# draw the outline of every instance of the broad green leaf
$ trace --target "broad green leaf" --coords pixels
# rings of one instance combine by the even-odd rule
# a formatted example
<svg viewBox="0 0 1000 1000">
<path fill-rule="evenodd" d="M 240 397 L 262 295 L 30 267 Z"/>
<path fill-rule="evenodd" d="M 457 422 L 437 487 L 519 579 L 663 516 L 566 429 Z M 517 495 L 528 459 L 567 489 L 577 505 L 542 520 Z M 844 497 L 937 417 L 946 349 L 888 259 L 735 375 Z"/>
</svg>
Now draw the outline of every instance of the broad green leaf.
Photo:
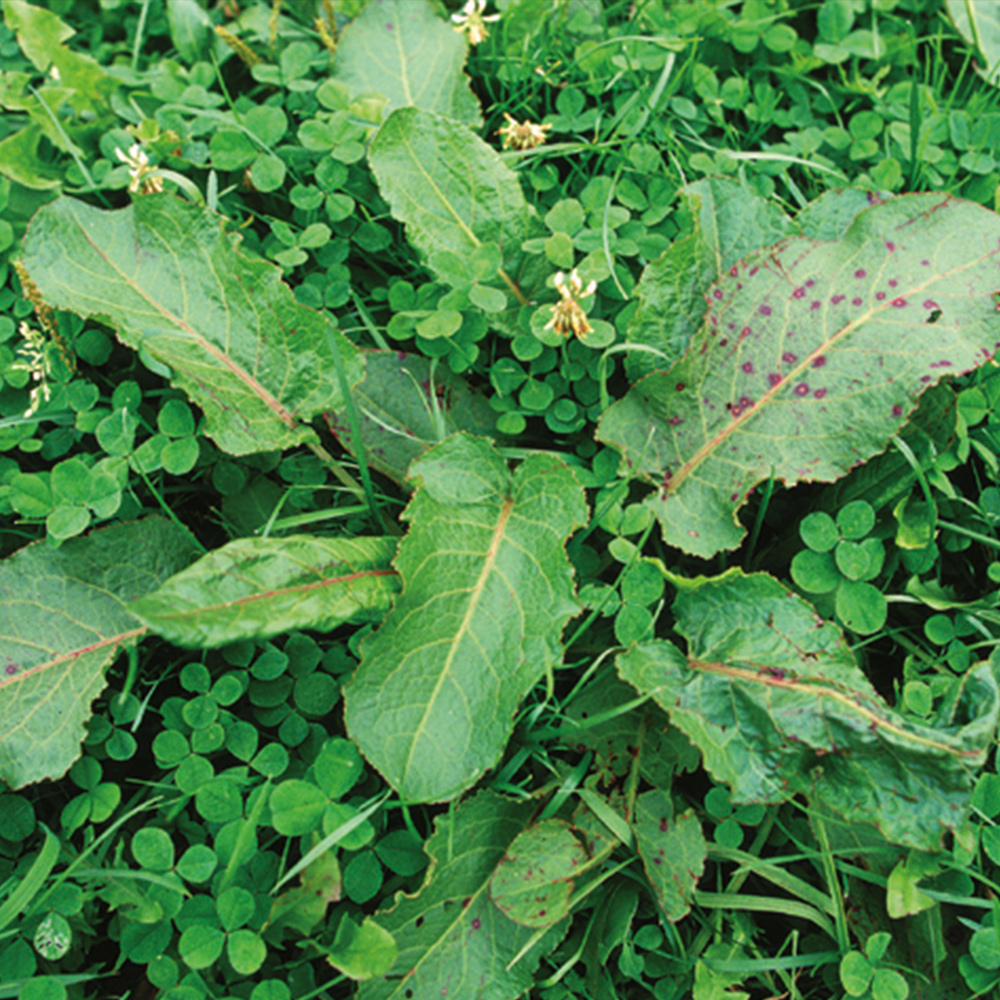
<svg viewBox="0 0 1000 1000">
<path fill-rule="evenodd" d="M 393 539 L 379 537 L 327 538 L 298 535 L 278 538 L 247 538 L 233 541 L 205 555 L 129 608 L 131 612 L 157 633 L 180 647 L 211 648 L 242 640 L 256 640 L 303 628 L 327 631 L 362 614 L 368 617 L 387 610 L 398 587 L 396 574 L 389 564 L 396 546 Z"/>
<path fill-rule="evenodd" d="M 488 436 L 494 434 L 495 416 L 486 399 L 477 393 L 461 378 L 442 365 L 432 366 L 430 360 L 422 356 L 390 351 L 365 351 L 365 378 L 351 393 L 361 424 L 361 441 L 369 465 L 400 483 L 404 483 L 410 463 L 434 444 L 458 429 Z M 326 414 L 328 425 L 349 452 L 357 454 L 347 415 L 342 412 Z"/>
<path fill-rule="evenodd" d="M 515 838 L 527 827 L 537 807 L 533 801 L 515 802 L 491 792 L 482 792 L 439 817 L 425 849 L 432 859 L 427 880 L 416 896 L 397 895 L 392 909 L 377 912 L 376 919 L 395 939 L 400 953 L 385 978 L 361 985 L 358 1000 L 470 1000 L 511 1000 L 531 987 L 534 970 L 542 957 L 551 953 L 565 929 L 565 924 L 549 930 L 513 966 L 511 962 L 538 932 L 507 919 L 489 898 L 490 882 Z"/>
<path fill-rule="evenodd" d="M 221 216 L 167 194 L 140 196 L 129 208 L 105 212 L 69 198 L 59 199 L 36 213 L 24 241 L 24 263 L 47 302 L 56 307 L 104 319 L 116 327 L 122 341 L 172 369 L 173 381 L 205 410 L 206 432 L 223 449 L 235 455 L 291 447 L 316 438 L 306 420 L 341 405 L 342 398 L 329 336 L 334 336 L 351 385 L 361 378 L 361 353 L 331 326 L 323 314 L 297 303 L 276 266 L 238 253 L 238 238 L 224 231 Z"/>
<path fill-rule="evenodd" d="M 945 8 L 956 28 L 966 41 L 981 55 L 982 63 L 975 63 L 975 68 L 985 80 L 995 85 L 1000 84 L 1000 9 L 993 3 L 984 3 L 979 0 L 945 0 Z"/>
<path fill-rule="evenodd" d="M 434 112 L 467 125 L 479 126 L 483 123 L 480 108 L 463 68 L 469 46 L 463 35 L 436 14 L 431 4 L 400 0 L 371 0 L 357 19 L 343 30 L 334 59 L 331 77 L 347 86 L 352 96 L 376 92 L 387 98 L 386 112 L 406 105 Z"/>
<path fill-rule="evenodd" d="M 424 255 L 431 270 L 449 284 L 453 274 L 453 256 L 468 259 L 477 249 L 491 245 L 502 249 L 502 258 L 491 284 L 513 293 L 523 305 L 542 287 L 548 267 L 523 252 L 522 242 L 545 232 L 535 210 L 525 199 L 517 176 L 503 163 L 498 153 L 463 125 L 430 112 L 401 107 L 388 117 L 373 143 L 369 159 L 379 187 L 394 216 L 405 223 L 408 240 Z"/>
<path fill-rule="evenodd" d="M 37 123 L 31 124 L 0 141 L 0 174 L 26 187 L 37 190 L 45 190 L 60 187 L 62 174 L 45 163 L 38 154 L 38 147 L 44 133 L 43 127 Z"/>
<path fill-rule="evenodd" d="M 4 4 L 4 18 L 6 26 L 16 34 L 22 51 L 40 72 L 46 72 L 52 62 L 54 53 L 62 47 L 62 43 L 75 34 L 74 30 L 54 13 L 40 6 L 31 5 L 23 0 L 7 0 Z"/>
<path fill-rule="evenodd" d="M 800 231 L 775 203 L 756 194 L 744 183 L 731 178 L 709 177 L 689 185 L 680 191 L 685 214 L 690 214 L 693 232 L 673 244 L 658 258 L 647 266 L 635 291 L 638 307 L 628 329 L 629 342 L 647 345 L 661 352 L 665 357 L 638 352 L 629 355 L 629 372 L 632 379 L 656 369 L 665 369 L 680 358 L 700 325 L 711 286 L 724 271 L 748 254 Z"/>
<path fill-rule="evenodd" d="M 561 460 L 550 455 L 531 455 L 512 475 L 489 441 L 458 433 L 426 453 L 410 467 L 417 489 L 404 515 L 412 524 L 395 560 L 404 588 L 378 632 L 363 642 L 361 664 L 345 692 L 347 727 L 367 758 L 405 798 L 411 801 L 441 801 L 458 795 L 497 762 L 510 735 L 514 710 L 532 686 L 561 659 L 561 628 L 579 610 L 573 594 L 572 569 L 563 548 L 570 533 L 585 521 L 586 505 L 576 477 Z"/>
<path fill-rule="evenodd" d="M 735 515 L 758 483 L 774 475 L 791 484 L 800 481 L 833 482 L 883 449 L 903 425 L 921 393 L 944 377 L 969 371 L 992 357 L 999 345 L 993 294 L 1000 243 L 1000 217 L 980 206 L 938 195 L 913 195 L 875 205 L 859 215 L 841 240 L 824 243 L 796 237 L 736 264 L 713 286 L 707 318 L 683 358 L 668 371 L 649 374 L 604 414 L 598 433 L 601 440 L 621 448 L 632 471 L 658 487 L 646 502 L 660 520 L 666 542 L 702 557 L 737 547 L 746 532 Z"/>
<path fill-rule="evenodd" d="M 583 844 L 569 823 L 561 819 L 551 818 L 531 826 L 519 834 L 510 846 L 492 878 L 490 894 L 493 901 L 508 918 L 529 927 L 549 927 L 568 916 L 575 878 L 588 860 Z"/>
<path fill-rule="evenodd" d="M 677 631 L 689 641 L 686 654 L 670 642 L 658 640 L 642 644 L 617 658 L 621 676 L 661 705 L 701 751 L 706 768 L 718 780 L 731 785 L 734 802 L 779 802 L 802 792 L 850 822 L 876 824 L 887 840 L 928 851 L 939 850 L 946 830 L 966 825 L 976 771 L 984 762 L 996 730 L 1000 702 L 993 664 L 981 663 L 967 673 L 955 703 L 944 708 L 935 727 L 912 722 L 887 706 L 861 671 L 837 627 L 818 618 L 810 606 L 766 574 L 745 575 L 734 569 L 716 578 L 673 579 L 679 590 L 674 606 Z"/>
<path fill-rule="evenodd" d="M 347 917 L 342 917 L 332 946 L 324 953 L 327 961 L 350 978 L 360 982 L 383 976 L 391 968 L 397 957 L 397 948 L 392 934 L 370 917 L 365 917 L 360 927 Z"/>
<path fill-rule="evenodd" d="M 158 587 L 165 579 L 190 562 L 196 553 L 187 536 L 170 522 L 158 517 L 104 529 L 54 548 L 42 542 L 32 544 L 0 563 L 0 779 L 16 789 L 39 779 L 61 777 L 77 757 L 93 699 L 105 688 L 104 671 L 120 650 L 134 645 L 147 629 L 128 611 L 128 603 Z"/>
<path fill-rule="evenodd" d="M 654 789 L 637 796 L 632 824 L 638 852 L 657 899 L 667 919 L 674 923 L 687 915 L 697 883 L 704 871 L 707 847 L 699 821 L 691 810 L 675 818 L 671 796 L 659 789 Z"/>
</svg>

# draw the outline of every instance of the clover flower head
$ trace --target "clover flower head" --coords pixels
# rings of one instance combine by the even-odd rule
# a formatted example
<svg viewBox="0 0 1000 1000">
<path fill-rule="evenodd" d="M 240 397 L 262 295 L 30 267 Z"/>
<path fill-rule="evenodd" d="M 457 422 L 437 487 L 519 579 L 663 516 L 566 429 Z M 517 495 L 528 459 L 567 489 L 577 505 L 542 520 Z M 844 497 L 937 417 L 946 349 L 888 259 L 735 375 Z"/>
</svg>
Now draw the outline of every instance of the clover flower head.
<svg viewBox="0 0 1000 1000">
<path fill-rule="evenodd" d="M 542 124 L 534 123 L 527 120 L 519 124 L 509 113 L 503 112 L 508 124 L 497 130 L 496 134 L 503 136 L 503 149 L 511 148 L 515 150 L 526 150 L 536 147 L 545 141 L 547 131 L 552 127 L 550 123 Z"/>
<path fill-rule="evenodd" d="M 560 294 L 560 301 L 552 306 L 553 314 L 551 320 L 545 325 L 545 329 L 554 329 L 559 335 L 568 336 L 572 333 L 580 338 L 593 331 L 585 312 L 578 301 L 593 294 L 597 286 L 596 281 L 590 281 L 585 287 L 575 267 L 567 279 L 563 272 L 558 272 L 555 276 L 555 285 Z"/>
<path fill-rule="evenodd" d="M 149 158 L 137 142 L 129 150 L 127 154 L 118 147 L 115 151 L 119 160 L 128 166 L 131 180 L 128 190 L 133 193 L 149 194 L 163 191 L 162 179 L 157 176 L 149 176 L 154 169 L 150 164 Z"/>
<path fill-rule="evenodd" d="M 44 333 L 31 327 L 23 321 L 18 328 L 23 341 L 17 352 L 21 359 L 11 366 L 14 370 L 22 370 L 30 373 L 33 384 L 30 394 L 30 405 L 23 416 L 29 417 L 37 411 L 43 401 L 48 402 L 51 398 L 51 389 L 47 380 L 52 373 L 51 364 L 47 354 Z"/>
<path fill-rule="evenodd" d="M 466 33 L 470 44 L 474 46 L 485 40 L 488 36 L 485 24 L 499 20 L 500 14 L 484 15 L 487 0 L 466 0 L 461 12 L 452 14 L 451 18 L 455 25 L 455 30 Z"/>
</svg>

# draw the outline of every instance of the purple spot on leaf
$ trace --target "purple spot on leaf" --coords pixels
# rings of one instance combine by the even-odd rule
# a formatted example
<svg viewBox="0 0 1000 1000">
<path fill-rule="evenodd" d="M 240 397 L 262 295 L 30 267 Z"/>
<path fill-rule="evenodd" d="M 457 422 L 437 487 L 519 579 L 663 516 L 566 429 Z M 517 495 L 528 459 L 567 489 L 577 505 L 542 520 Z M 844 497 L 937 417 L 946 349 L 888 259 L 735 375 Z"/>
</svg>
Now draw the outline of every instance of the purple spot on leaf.
<svg viewBox="0 0 1000 1000">
<path fill-rule="evenodd" d="M 472 930 L 477 931 L 481 928 L 481 919 L 477 917 L 473 919 L 471 924 Z"/>
<path fill-rule="evenodd" d="M 897 308 L 901 308 L 906 306 L 908 301 L 901 297 L 893 300 L 892 305 Z"/>
<path fill-rule="evenodd" d="M 753 374 L 754 370 L 754 366 L 752 362 L 749 361 L 744 363 L 741 367 L 743 372 L 749 374 Z"/>
<path fill-rule="evenodd" d="M 886 297 L 886 292 L 877 292 L 875 298 L 879 301 L 883 301 Z"/>
<path fill-rule="evenodd" d="M 866 269 L 859 269 L 855 271 L 854 277 L 858 279 L 863 279 L 866 275 Z"/>
<path fill-rule="evenodd" d="M 815 368 L 819 368 L 824 366 L 827 362 L 826 356 L 820 355 L 813 361 L 811 367 Z"/>
<path fill-rule="evenodd" d="M 723 298 L 723 294 L 721 290 L 717 288 L 713 292 L 713 296 L 716 300 L 720 300 Z"/>
<path fill-rule="evenodd" d="M 682 425 L 684 421 L 680 416 L 675 415 L 669 418 L 668 423 L 670 426 L 674 427 Z"/>
<path fill-rule="evenodd" d="M 930 299 L 923 301 L 923 308 L 932 310 L 939 308 L 939 307 L 935 300 Z"/>
<path fill-rule="evenodd" d="M 886 249 L 890 252 L 894 252 L 896 248 L 896 244 L 890 240 L 885 242 Z"/>
<path fill-rule="evenodd" d="M 802 298 L 805 294 L 805 287 L 799 287 L 794 290 L 792 294 L 792 298 Z"/>
<path fill-rule="evenodd" d="M 393 25 L 390 21 L 385 24 L 386 31 L 392 31 L 393 29 Z"/>
<path fill-rule="evenodd" d="M 920 262 L 922 266 L 928 266 L 930 265 L 930 261 L 928 259 L 924 259 Z"/>
<path fill-rule="evenodd" d="M 821 301 L 813 301 L 810 306 L 811 310 L 818 310 L 821 306 Z"/>
<path fill-rule="evenodd" d="M 794 364 L 797 360 L 797 355 L 791 352 L 787 351 L 782 354 L 782 361 L 788 364 Z"/>
<path fill-rule="evenodd" d="M 818 399 L 823 399 L 827 393 L 828 390 L 825 388 L 820 388 L 814 391 L 813 396 Z"/>
<path fill-rule="evenodd" d="M 740 339 L 744 339 L 752 333 L 751 329 L 747 326 L 741 330 L 740 335 Z"/>
<path fill-rule="evenodd" d="M 761 305 L 758 311 L 761 315 L 766 316 L 770 316 L 772 311 L 770 307 L 766 305 Z"/>
<path fill-rule="evenodd" d="M 844 295 L 836 295 L 832 297 L 831 302 L 836 305 L 843 301 L 847 297 Z"/>
<path fill-rule="evenodd" d="M 892 416 L 897 417 L 901 416 L 903 412 L 902 405 L 897 404 L 892 407 Z"/>
<path fill-rule="evenodd" d="M 854 297 L 852 300 L 852 305 L 857 306 L 861 306 L 863 300 L 859 297 Z"/>
<path fill-rule="evenodd" d="M 889 287 L 893 287 L 893 288 L 897 287 L 898 283 L 899 282 L 895 279 L 890 279 L 888 282 Z"/>
<path fill-rule="evenodd" d="M 772 387 L 778 385 L 781 381 L 781 375 L 775 372 L 773 372 L 768 374 L 767 378 L 769 383 Z"/>
<path fill-rule="evenodd" d="M 805 383 L 799 383 L 794 390 L 795 395 L 802 397 L 806 396 L 809 392 L 809 386 Z"/>
<path fill-rule="evenodd" d="M 804 283 L 807 288 L 815 285 L 815 279 L 810 278 Z"/>
<path fill-rule="evenodd" d="M 951 366 L 951 361 L 944 359 L 937 362 L 931 363 L 930 368 L 942 368 Z"/>
<path fill-rule="evenodd" d="M 686 386 L 684 382 L 678 382 L 675 386 L 675 391 L 680 392 L 684 390 Z"/>
</svg>

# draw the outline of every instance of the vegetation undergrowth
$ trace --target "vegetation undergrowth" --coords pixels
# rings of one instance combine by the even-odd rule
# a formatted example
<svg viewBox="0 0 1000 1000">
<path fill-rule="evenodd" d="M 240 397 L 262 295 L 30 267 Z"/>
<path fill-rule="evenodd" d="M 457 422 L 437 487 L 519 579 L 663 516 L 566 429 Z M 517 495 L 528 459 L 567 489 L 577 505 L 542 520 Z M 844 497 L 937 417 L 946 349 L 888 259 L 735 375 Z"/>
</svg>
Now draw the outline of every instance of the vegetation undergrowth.
<svg viewBox="0 0 1000 1000">
<path fill-rule="evenodd" d="M 994 750 L 1000 706 L 1000 215 L 1000 30 L 988 4 L 949 0 L 469 0 L 48 0 L 2 0 L 0 32 L 0 968 L 0 998 L 217 1000 L 606 998 L 670 1000 L 963 1000 L 1000 995 L 1000 783 Z"/>
</svg>

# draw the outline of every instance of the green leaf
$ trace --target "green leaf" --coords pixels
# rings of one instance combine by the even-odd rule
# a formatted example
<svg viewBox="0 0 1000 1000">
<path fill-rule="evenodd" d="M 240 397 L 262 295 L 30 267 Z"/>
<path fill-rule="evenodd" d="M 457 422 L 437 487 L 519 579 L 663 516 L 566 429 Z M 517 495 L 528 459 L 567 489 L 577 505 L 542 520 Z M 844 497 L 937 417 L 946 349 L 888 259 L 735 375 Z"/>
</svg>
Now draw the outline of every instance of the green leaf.
<svg viewBox="0 0 1000 1000">
<path fill-rule="evenodd" d="M 331 78 L 347 86 L 351 95 L 377 93 L 387 97 L 386 113 L 400 107 L 410 106 L 437 113 L 467 125 L 482 126 L 482 117 L 478 102 L 463 71 L 468 45 L 464 37 L 435 13 L 432 5 L 403 0 L 384 0 L 380 3 L 368 3 L 356 20 L 344 29 L 335 54 Z"/>
<path fill-rule="evenodd" d="M 41 158 L 38 148 L 45 131 L 39 123 L 32 123 L 0 141 L 0 174 L 26 187 L 37 190 L 46 190 L 61 187 L 63 173 L 48 166 Z"/>
<path fill-rule="evenodd" d="M 515 802 L 490 792 L 482 792 L 437 819 L 426 849 L 432 860 L 427 880 L 416 896 L 397 895 L 393 908 L 376 913 L 377 922 L 395 937 L 399 956 L 384 978 L 361 985 L 358 1000 L 441 1000 L 441 989 L 446 988 L 448 1000 L 508 1000 L 525 992 L 532 984 L 533 972 L 541 958 L 550 953 L 566 929 L 562 924 L 543 934 L 515 964 L 513 960 L 538 933 L 507 919 L 489 898 L 489 884 L 512 842 L 528 825 L 537 807 L 533 801 Z"/>
<path fill-rule="evenodd" d="M 598 438 L 621 449 L 634 472 L 659 488 L 646 502 L 661 521 L 666 542 L 703 557 L 737 546 L 746 532 L 735 515 L 758 483 L 774 475 L 791 484 L 801 480 L 832 482 L 882 449 L 899 429 L 922 392 L 941 378 L 966 372 L 987 361 L 998 347 L 993 290 L 1000 232 L 1000 218 L 980 206 L 936 194 L 892 199 L 862 212 L 839 241 L 826 242 L 794 238 L 735 264 L 713 287 L 706 319 L 683 359 L 668 372 L 651 373 L 603 415 Z"/>
<path fill-rule="evenodd" d="M 392 966 L 397 957 L 397 947 L 391 934 L 370 917 L 366 917 L 359 927 L 347 916 L 341 918 L 333 944 L 326 952 L 327 961 L 350 978 L 360 982 L 384 975 Z"/>
<path fill-rule="evenodd" d="M 874 970 L 868 959 L 860 951 L 850 951 L 842 958 L 839 969 L 841 983 L 849 996 L 860 997 L 867 991 L 873 975 Z"/>
<path fill-rule="evenodd" d="M 758 196 L 743 183 L 731 178 L 709 177 L 689 185 L 679 192 L 686 212 L 692 217 L 693 233 L 675 242 L 645 269 L 635 291 L 639 305 L 628 328 L 628 341 L 650 346 L 663 353 L 665 358 L 637 351 L 629 357 L 629 373 L 634 378 L 656 369 L 665 369 L 681 357 L 698 329 L 712 285 L 722 273 L 748 254 L 800 231 L 775 203 Z"/>
<path fill-rule="evenodd" d="M 359 616 L 376 616 L 387 609 L 398 587 L 397 576 L 389 564 L 395 548 L 394 539 L 378 537 L 327 538 L 298 535 L 277 538 L 241 538 L 210 552 L 129 608 L 154 631 L 176 645 L 208 649 L 245 639 L 261 639 L 304 627 L 326 631 Z"/>
<path fill-rule="evenodd" d="M 433 366 L 430 360 L 420 355 L 410 355 L 392 351 L 365 351 L 365 378 L 351 393 L 361 422 L 360 437 L 369 466 L 404 484 L 410 463 L 439 441 L 459 429 L 489 437 L 494 432 L 495 415 L 486 399 L 443 365 Z M 349 452 L 358 454 L 346 413 L 326 413 L 327 423 Z"/>
<path fill-rule="evenodd" d="M 369 160 L 382 194 L 388 202 L 394 216 L 405 223 L 408 239 L 424 256 L 435 273 L 434 254 L 445 251 L 467 258 L 485 243 L 503 247 L 503 261 L 492 283 L 514 293 L 522 305 L 544 287 L 549 268 L 522 252 L 522 242 L 545 232 L 534 208 L 525 200 L 518 177 L 503 163 L 498 153 L 464 126 L 433 113 L 412 108 L 400 108 L 387 118 L 372 145 Z M 438 276 L 447 283 L 450 271 L 445 268 Z"/>
<path fill-rule="evenodd" d="M 146 630 L 127 608 L 130 601 L 152 590 L 196 555 L 187 534 L 165 519 L 155 518 L 110 527 L 54 548 L 42 542 L 27 546 L 0 564 L 0 737 L 0 778 L 16 789 L 39 779 L 61 777 L 78 756 L 92 702 L 104 688 L 104 671 L 121 649 L 131 647 Z"/>
<path fill-rule="evenodd" d="M 547 455 L 530 456 L 511 476 L 504 461 L 488 441 L 458 433 L 424 454 L 410 469 L 418 487 L 404 515 L 412 524 L 395 560 L 404 588 L 379 630 L 362 644 L 362 662 L 345 692 L 347 727 L 369 761 L 410 801 L 440 801 L 457 796 L 498 760 L 511 732 L 513 712 L 529 689 L 561 659 L 560 630 L 579 607 L 573 595 L 572 570 L 564 549 L 569 533 L 586 519 L 586 505 L 576 477 L 560 459 Z"/>
<path fill-rule="evenodd" d="M 492 878 L 490 894 L 493 901 L 508 918 L 529 927 L 549 927 L 568 916 L 575 877 L 588 859 L 584 847 L 568 822 L 552 818 L 531 826 L 519 834 L 512 843 Z"/>
<path fill-rule="evenodd" d="M 695 886 L 703 873 L 707 850 L 700 823 L 692 810 L 674 818 L 672 800 L 666 792 L 656 789 L 644 793 L 636 799 L 633 826 L 638 852 L 662 910 L 669 921 L 676 922 L 689 912 Z"/>
<path fill-rule="evenodd" d="M 328 335 L 335 335 L 350 385 L 361 379 L 361 353 L 329 324 L 324 315 L 297 303 L 276 266 L 238 253 L 237 238 L 226 232 L 218 215 L 167 194 L 143 196 L 124 209 L 106 212 L 64 197 L 37 212 L 24 240 L 24 263 L 47 302 L 56 307 L 101 318 L 116 326 L 121 340 L 173 370 L 173 381 L 205 410 L 206 432 L 223 449 L 235 455 L 291 447 L 316 438 L 306 421 L 324 410 L 336 409 L 343 403 Z"/>
<path fill-rule="evenodd" d="M 1000 12 L 993 4 L 977 2 L 977 0 L 945 0 L 945 8 L 957 30 L 981 57 L 981 61 L 977 61 L 972 64 L 983 78 L 994 85 L 1000 84 Z"/>
<path fill-rule="evenodd" d="M 716 578 L 673 579 L 679 590 L 674 607 L 677 631 L 688 639 L 687 655 L 667 641 L 646 642 L 618 658 L 619 673 L 641 692 L 651 695 L 701 750 L 706 768 L 718 780 L 731 785 L 734 803 L 780 802 L 800 792 L 854 823 L 874 823 L 889 841 L 929 851 L 940 849 L 945 832 L 966 824 L 975 772 L 982 766 L 996 728 L 1000 698 L 992 664 L 982 663 L 970 670 L 938 728 L 912 722 L 886 706 L 857 665 L 837 626 L 819 619 L 809 605 L 766 574 L 745 575 L 735 569 Z"/>
<path fill-rule="evenodd" d="M 22 51 L 40 72 L 46 72 L 51 65 L 54 53 L 62 47 L 62 43 L 75 34 L 74 30 L 54 13 L 42 7 L 32 5 L 22 0 L 10 0 L 4 4 L 4 18 L 6 26 L 16 34 Z"/>
</svg>

